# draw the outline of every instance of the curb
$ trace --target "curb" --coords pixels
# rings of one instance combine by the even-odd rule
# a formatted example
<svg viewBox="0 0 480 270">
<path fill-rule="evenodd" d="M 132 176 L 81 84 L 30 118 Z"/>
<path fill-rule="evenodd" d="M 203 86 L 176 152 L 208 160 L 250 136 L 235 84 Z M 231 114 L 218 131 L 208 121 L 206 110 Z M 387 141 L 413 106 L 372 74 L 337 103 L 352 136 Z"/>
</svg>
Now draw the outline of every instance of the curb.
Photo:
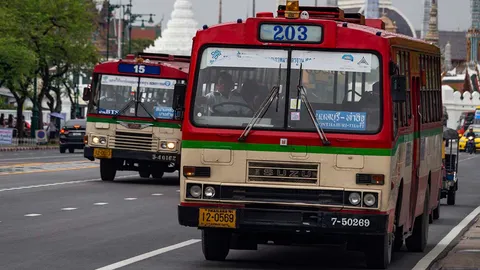
<svg viewBox="0 0 480 270">
<path fill-rule="evenodd" d="M 0 148 L 0 152 L 8 152 L 19 151 L 38 150 L 53 150 L 58 149 L 59 146 L 57 145 L 53 146 L 34 146 L 16 147 Z"/>
</svg>

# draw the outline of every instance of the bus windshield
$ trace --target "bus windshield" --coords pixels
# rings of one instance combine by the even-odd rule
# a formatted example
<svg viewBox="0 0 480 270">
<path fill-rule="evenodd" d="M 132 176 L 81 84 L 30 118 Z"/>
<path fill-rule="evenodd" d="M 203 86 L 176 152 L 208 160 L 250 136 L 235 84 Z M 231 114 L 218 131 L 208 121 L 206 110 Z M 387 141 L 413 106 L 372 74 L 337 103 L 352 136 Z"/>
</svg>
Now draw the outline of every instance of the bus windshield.
<svg viewBox="0 0 480 270">
<path fill-rule="evenodd" d="M 97 113 L 113 115 L 119 114 L 120 110 L 125 110 L 120 114 L 125 116 L 148 117 L 152 114 L 155 118 L 166 119 L 174 119 L 174 111 L 172 108 L 173 96 L 173 92 L 176 81 L 172 80 L 110 75 L 101 75 L 97 88 L 96 95 Z M 145 106 L 139 106 L 136 110 L 135 101 L 137 100 Z"/>
<path fill-rule="evenodd" d="M 274 85 L 280 87 L 279 93 L 259 122 L 253 128 L 284 129 L 302 131 L 316 131 L 306 108 L 299 98 L 298 87 L 299 83 L 306 89 L 307 98 L 313 109 L 317 120 L 325 132 L 377 133 L 381 126 L 381 90 L 379 58 L 375 54 L 323 51 L 292 50 L 290 56 L 288 50 L 232 48 L 209 48 L 203 51 L 192 107 L 193 111 L 193 123 L 198 126 L 233 128 L 245 128 Z M 300 72 L 300 65 L 302 65 L 302 81 L 299 82 Z"/>
</svg>

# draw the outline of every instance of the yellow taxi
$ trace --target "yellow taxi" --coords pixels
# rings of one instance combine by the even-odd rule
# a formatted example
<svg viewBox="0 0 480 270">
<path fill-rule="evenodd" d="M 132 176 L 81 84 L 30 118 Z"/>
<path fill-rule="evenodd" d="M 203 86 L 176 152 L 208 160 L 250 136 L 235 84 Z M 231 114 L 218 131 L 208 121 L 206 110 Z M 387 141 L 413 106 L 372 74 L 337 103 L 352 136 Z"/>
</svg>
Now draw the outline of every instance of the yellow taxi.
<svg viewBox="0 0 480 270">
<path fill-rule="evenodd" d="M 480 149 L 480 125 L 472 125 L 468 128 L 473 127 L 473 131 L 475 134 L 475 143 L 476 149 Z M 465 151 L 467 140 L 468 142 L 468 138 L 464 136 L 469 132 L 469 129 L 467 129 L 463 135 L 459 140 L 459 150 L 461 151 Z"/>
</svg>

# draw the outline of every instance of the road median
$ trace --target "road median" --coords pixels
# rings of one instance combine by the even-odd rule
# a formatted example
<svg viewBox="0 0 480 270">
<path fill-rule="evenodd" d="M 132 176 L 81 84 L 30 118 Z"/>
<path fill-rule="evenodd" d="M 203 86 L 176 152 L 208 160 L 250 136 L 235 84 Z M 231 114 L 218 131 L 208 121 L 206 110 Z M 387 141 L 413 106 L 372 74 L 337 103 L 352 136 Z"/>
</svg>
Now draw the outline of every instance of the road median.
<svg viewBox="0 0 480 270">
<path fill-rule="evenodd" d="M 54 150 L 59 148 L 59 146 L 57 145 L 27 145 L 25 146 L 6 146 L 0 147 L 0 152 L 23 151 L 36 150 Z"/>
</svg>

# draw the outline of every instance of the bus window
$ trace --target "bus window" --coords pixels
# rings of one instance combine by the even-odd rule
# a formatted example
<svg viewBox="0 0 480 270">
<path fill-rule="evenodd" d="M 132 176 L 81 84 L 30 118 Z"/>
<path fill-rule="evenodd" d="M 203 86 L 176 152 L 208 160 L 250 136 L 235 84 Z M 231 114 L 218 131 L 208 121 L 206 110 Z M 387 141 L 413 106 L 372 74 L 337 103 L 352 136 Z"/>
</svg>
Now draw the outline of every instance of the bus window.
<svg viewBox="0 0 480 270">
<path fill-rule="evenodd" d="M 280 84 L 280 92 L 278 96 L 278 109 L 275 100 L 256 127 L 283 127 L 284 123 L 285 101 L 283 90 L 285 88 L 287 61 L 287 52 L 283 50 L 261 49 L 208 48 L 203 51 L 201 62 L 195 95 L 193 106 L 194 113 L 193 121 L 196 125 L 205 126 L 233 127 L 242 128 L 248 124 L 261 103 L 267 98 L 272 87 L 278 85 L 279 81 L 278 74 L 281 73 Z"/>
<path fill-rule="evenodd" d="M 300 59 L 313 59 L 303 63 L 303 85 L 306 89 L 308 100 L 311 104 L 317 118 L 325 132 L 364 132 L 371 133 L 376 132 L 380 129 L 381 119 L 381 91 L 379 61 L 378 57 L 372 54 L 364 53 L 349 53 L 309 51 L 293 51 L 292 57 Z M 314 126 L 303 103 L 300 111 L 290 107 L 288 127 L 291 129 L 300 130 L 314 130 Z M 290 99 L 297 98 L 297 89 L 299 74 L 298 65 L 292 72 L 290 87 Z M 313 60 L 320 59 L 325 61 Z"/>
</svg>

